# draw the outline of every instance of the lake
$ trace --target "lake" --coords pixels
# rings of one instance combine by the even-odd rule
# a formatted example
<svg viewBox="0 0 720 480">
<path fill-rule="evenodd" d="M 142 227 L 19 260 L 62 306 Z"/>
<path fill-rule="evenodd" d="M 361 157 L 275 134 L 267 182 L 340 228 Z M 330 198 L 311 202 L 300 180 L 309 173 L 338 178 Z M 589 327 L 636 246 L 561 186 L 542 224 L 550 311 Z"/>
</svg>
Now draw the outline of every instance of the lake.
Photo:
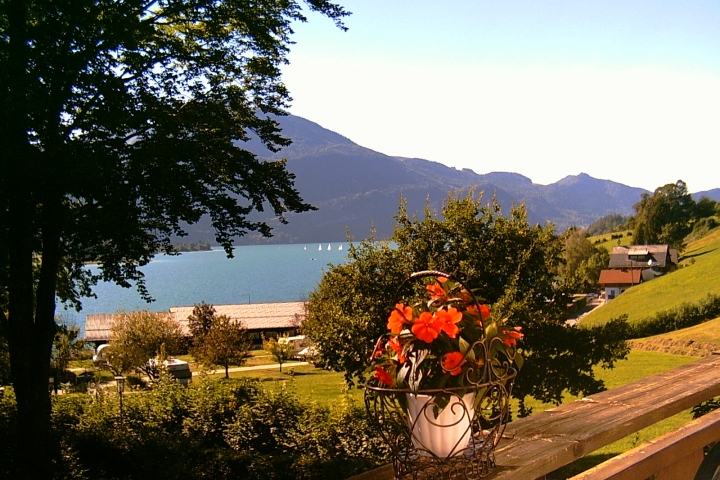
<svg viewBox="0 0 720 480">
<path fill-rule="evenodd" d="M 234 248 L 234 258 L 228 259 L 222 249 L 214 247 L 212 251 L 184 253 L 178 256 L 158 256 L 146 266 L 141 269 L 145 276 L 147 288 L 155 301 L 149 304 L 141 299 L 135 288 L 125 289 L 111 283 L 100 283 L 94 290 L 98 298 L 83 298 L 83 310 L 78 313 L 58 305 L 57 313 L 64 322 L 75 324 L 83 328 L 86 314 L 114 313 L 121 309 L 127 310 L 148 309 L 152 311 L 162 311 L 174 306 L 189 306 L 202 302 L 216 305 L 227 304 L 281 302 L 308 300 L 308 295 L 319 283 L 322 273 L 328 269 L 328 264 L 341 264 L 346 260 L 348 243 L 244 246 Z"/>
</svg>

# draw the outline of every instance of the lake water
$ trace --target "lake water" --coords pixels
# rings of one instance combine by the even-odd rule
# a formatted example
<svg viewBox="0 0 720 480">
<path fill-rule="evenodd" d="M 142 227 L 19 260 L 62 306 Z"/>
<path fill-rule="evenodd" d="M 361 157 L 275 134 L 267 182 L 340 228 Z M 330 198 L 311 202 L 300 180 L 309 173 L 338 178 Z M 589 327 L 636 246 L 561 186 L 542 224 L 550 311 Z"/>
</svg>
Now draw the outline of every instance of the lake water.
<svg viewBox="0 0 720 480">
<path fill-rule="evenodd" d="M 101 283 L 95 289 L 98 299 L 88 298 L 83 299 L 83 309 L 80 313 L 58 306 L 57 313 L 63 321 L 75 324 L 83 328 L 86 314 L 114 313 L 121 309 L 129 310 L 146 309 L 153 311 L 162 311 L 174 306 L 189 306 L 202 302 L 216 305 L 227 304 L 281 302 L 307 300 L 309 294 L 319 283 L 322 273 L 328 269 L 328 264 L 341 264 L 346 260 L 348 244 L 332 243 L 329 251 L 327 242 L 321 245 L 311 244 L 241 246 L 234 248 L 234 258 L 228 259 L 222 249 L 214 247 L 213 251 L 184 253 L 178 256 L 158 256 L 142 270 L 145 275 L 147 288 L 155 301 L 149 304 L 141 299 L 135 288 L 125 289 L 111 283 Z"/>
</svg>

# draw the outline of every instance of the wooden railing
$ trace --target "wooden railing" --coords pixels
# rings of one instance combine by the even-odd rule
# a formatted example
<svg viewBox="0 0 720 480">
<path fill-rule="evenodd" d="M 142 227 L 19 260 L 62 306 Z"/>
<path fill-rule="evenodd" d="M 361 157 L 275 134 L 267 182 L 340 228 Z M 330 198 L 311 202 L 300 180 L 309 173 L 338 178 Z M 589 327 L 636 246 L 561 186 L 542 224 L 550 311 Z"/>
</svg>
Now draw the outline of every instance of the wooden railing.
<svg viewBox="0 0 720 480">
<path fill-rule="evenodd" d="M 496 449 L 497 469 L 484 478 L 488 480 L 533 480 L 538 479 L 604 446 L 709 399 L 720 395 L 720 355 L 713 355 L 687 365 L 610 390 L 510 423 L 501 442 Z M 714 412 L 678 430 L 608 461 L 576 477 L 575 480 L 644 480 L 654 476 L 655 480 L 692 480 L 703 458 L 703 447 L 720 439 L 720 412 Z M 390 480 L 394 478 L 392 467 L 388 465 L 352 478 L 352 480 Z"/>
</svg>

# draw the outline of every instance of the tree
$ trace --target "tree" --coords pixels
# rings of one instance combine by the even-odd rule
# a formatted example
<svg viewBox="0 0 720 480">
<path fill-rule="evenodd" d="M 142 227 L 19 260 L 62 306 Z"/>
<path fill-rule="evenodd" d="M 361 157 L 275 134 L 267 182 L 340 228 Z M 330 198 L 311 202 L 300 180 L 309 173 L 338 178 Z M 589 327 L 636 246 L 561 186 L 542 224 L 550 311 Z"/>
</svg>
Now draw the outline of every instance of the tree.
<svg viewBox="0 0 720 480">
<path fill-rule="evenodd" d="M 412 271 L 436 269 L 457 275 L 487 303 L 494 315 L 511 318 L 513 323 L 522 326 L 525 337 L 520 350 L 526 360 L 512 394 L 521 401 L 521 414 L 529 413 L 523 402 L 528 395 L 544 401 L 559 403 L 566 388 L 574 393 L 593 393 L 603 389 L 603 383 L 594 377 L 593 365 L 610 366 L 629 352 L 625 341 L 627 324 L 617 320 L 602 328 L 578 329 L 565 327 L 568 294 L 556 280 L 556 270 L 561 261 L 561 246 L 551 226 L 529 226 L 524 206 L 514 207 L 507 217 L 501 215 L 500 207 L 494 200 L 485 205 L 471 193 L 466 197 L 450 195 L 442 209 L 442 219 L 427 208 L 424 219 L 410 218 L 402 202 L 394 234 L 387 242 L 366 241 L 351 246 L 346 264 L 333 266 L 324 274 L 318 287 L 310 294 L 307 317 L 302 326 L 303 332 L 316 342 L 323 358 L 329 367 L 344 372 L 349 384 L 362 383 L 368 359 L 378 337 L 386 332 L 387 317 L 395 301 L 409 293 L 398 289 L 402 281 Z"/>
<path fill-rule="evenodd" d="M 192 341 L 193 345 L 198 345 L 202 343 L 202 339 L 208 332 L 211 328 L 216 318 L 216 311 L 214 306 L 202 302 L 194 306 L 192 314 L 188 318 L 188 328 L 192 337 Z"/>
<path fill-rule="evenodd" d="M 631 217 L 626 217 L 620 214 L 610 214 L 596 220 L 588 226 L 586 233 L 590 236 L 594 236 L 617 231 L 629 228 L 628 225 Z"/>
<path fill-rule="evenodd" d="M 632 207 L 636 210 L 634 236 L 635 244 L 667 244 L 679 250 L 683 249 L 685 236 L 692 231 L 693 222 L 695 218 L 696 208 L 695 202 L 688 192 L 686 184 L 682 180 L 678 180 L 675 184 L 667 184 L 656 189 L 653 195 L 643 193 L 639 202 Z"/>
<path fill-rule="evenodd" d="M 204 365 L 212 367 L 218 365 L 225 368 L 225 377 L 229 378 L 229 365 L 243 365 L 249 356 L 249 351 L 252 345 L 252 341 L 241 321 L 234 320 L 225 315 L 216 316 L 213 307 L 203 303 L 196 306 L 191 317 L 198 319 L 197 312 L 204 322 L 209 320 L 209 327 L 205 329 L 197 329 L 193 331 L 193 345 L 191 352 L 196 359 Z"/>
<path fill-rule="evenodd" d="M 0 323 L 0 385 L 4 385 L 10 382 L 11 376 L 10 362 L 9 353 L 9 348 L 7 340 L 7 336 L 4 331 L 3 325 L 4 324 Z"/>
<path fill-rule="evenodd" d="M 79 308 L 81 297 L 89 295 L 97 280 L 113 281 L 127 288 L 134 283 L 145 298 L 149 298 L 140 269 L 157 252 L 173 252 L 171 240 L 184 234 L 183 225 L 209 215 L 217 240 L 231 256 L 232 239 L 254 231 L 271 236 L 269 224 L 249 218 L 250 212 L 268 209 L 283 223 L 285 213 L 311 210 L 295 189 L 284 162 L 262 161 L 239 146 L 254 135 L 274 152 L 289 142 L 280 135 L 274 115 L 283 115 L 290 97 L 281 80 L 281 69 L 291 45 L 292 23 L 306 21 L 300 0 L 252 2 L 248 0 L 119 0 L 9 0 L 0 2 L 0 157 L 0 268 L 0 321 L 7 326 L 13 384 L 17 395 L 19 476 L 38 479 L 51 477 L 50 402 L 47 393 L 51 347 L 56 330 L 55 317 L 56 299 Z M 309 9 L 331 18 L 340 28 L 347 11 L 328 0 L 304 0 Z M 99 263 L 99 270 L 92 272 L 86 263 Z"/>
<path fill-rule="evenodd" d="M 717 201 L 713 200 L 708 197 L 703 195 L 697 202 L 695 208 L 695 218 L 699 219 L 711 217 L 720 214 L 720 205 Z"/>
<path fill-rule="evenodd" d="M 564 263 L 560 265 L 559 272 L 562 274 L 567 274 L 571 275 L 575 273 L 583 262 L 590 258 L 593 252 L 593 247 L 588 239 L 585 231 L 576 227 L 571 227 L 564 233 L 564 244 L 563 255 Z"/>
<path fill-rule="evenodd" d="M 169 313 L 165 312 L 156 313 L 144 310 L 122 313 L 116 317 L 111 327 L 111 340 L 107 356 L 109 367 L 116 370 L 123 369 L 115 373 L 119 374 L 132 368 L 136 369 L 149 377 L 151 381 L 156 381 L 160 376 L 160 370 L 164 361 L 171 355 L 177 354 L 179 345 L 182 340 L 182 332 L 179 325 Z"/>
<path fill-rule="evenodd" d="M 280 372 L 282 372 L 282 364 L 291 359 L 294 351 L 294 346 L 287 341 L 288 336 L 287 335 L 279 339 L 275 337 L 271 337 L 267 339 L 263 338 L 263 350 L 267 351 L 278 363 Z"/>
<path fill-rule="evenodd" d="M 576 293 L 581 292 L 590 292 L 598 288 L 598 283 L 601 270 L 608 267 L 609 261 L 609 253 L 605 248 L 593 246 L 588 239 L 584 230 L 572 227 L 561 236 L 561 242 L 564 237 L 563 258 L 564 262 L 558 267 L 558 272 L 563 282 L 565 282 L 565 287 Z"/>
<path fill-rule="evenodd" d="M 51 358 L 50 372 L 54 380 L 53 388 L 57 391 L 58 384 L 63 381 L 61 377 L 65 376 L 71 360 L 77 359 L 80 353 L 85 346 L 85 341 L 79 338 L 80 332 L 79 326 L 60 324 L 53 343 Z"/>
</svg>

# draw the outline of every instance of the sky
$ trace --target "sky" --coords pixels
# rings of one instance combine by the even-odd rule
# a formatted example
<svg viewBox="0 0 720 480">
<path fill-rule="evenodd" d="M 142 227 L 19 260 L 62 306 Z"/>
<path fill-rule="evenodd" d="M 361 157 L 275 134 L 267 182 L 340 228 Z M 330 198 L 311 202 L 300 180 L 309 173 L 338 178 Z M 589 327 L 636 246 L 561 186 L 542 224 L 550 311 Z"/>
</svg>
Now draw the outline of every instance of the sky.
<svg viewBox="0 0 720 480">
<path fill-rule="evenodd" d="M 338 133 L 360 145 L 389 155 L 422 158 L 460 169 L 468 168 L 479 174 L 502 171 L 519 173 L 544 186 L 581 173 L 652 191 L 665 184 L 683 179 L 692 193 L 720 187 L 720 2 L 714 1 L 457 0 L 335 0 L 354 14 L 345 20 L 348 32 L 341 32 L 329 19 L 308 13 L 308 23 L 297 23 L 288 65 L 283 68 L 284 81 L 293 98 L 290 112 Z"/>
</svg>

